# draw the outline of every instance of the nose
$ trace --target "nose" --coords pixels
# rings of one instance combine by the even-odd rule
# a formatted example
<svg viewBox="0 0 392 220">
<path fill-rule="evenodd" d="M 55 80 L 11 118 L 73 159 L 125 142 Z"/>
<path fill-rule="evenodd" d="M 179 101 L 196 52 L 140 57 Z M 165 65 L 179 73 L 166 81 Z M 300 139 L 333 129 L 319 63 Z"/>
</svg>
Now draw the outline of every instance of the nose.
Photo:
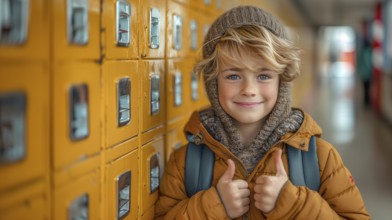
<svg viewBox="0 0 392 220">
<path fill-rule="evenodd" d="M 254 82 L 251 80 L 244 80 L 241 92 L 242 95 L 247 96 L 255 96 L 256 94 L 256 89 L 257 91 L 256 87 L 255 82 Z"/>
</svg>

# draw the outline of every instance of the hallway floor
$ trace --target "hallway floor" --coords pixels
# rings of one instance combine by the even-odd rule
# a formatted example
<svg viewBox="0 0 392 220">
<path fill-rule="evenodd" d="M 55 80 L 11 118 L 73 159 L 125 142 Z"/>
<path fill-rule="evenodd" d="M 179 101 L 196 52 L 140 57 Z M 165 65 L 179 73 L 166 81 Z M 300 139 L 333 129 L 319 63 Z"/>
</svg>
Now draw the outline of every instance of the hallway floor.
<svg viewBox="0 0 392 220">
<path fill-rule="evenodd" d="M 371 215 L 372 219 L 379 220 L 387 220 L 392 219 L 392 126 L 388 125 L 369 108 L 364 107 L 362 100 L 362 86 L 353 76 L 345 77 L 336 77 L 322 78 L 314 91 L 312 91 L 312 98 L 305 103 L 303 108 L 313 116 L 319 124 L 323 130 L 323 137 L 335 146 L 341 155 L 345 164 L 351 172 L 362 194 L 367 208 Z"/>
</svg>

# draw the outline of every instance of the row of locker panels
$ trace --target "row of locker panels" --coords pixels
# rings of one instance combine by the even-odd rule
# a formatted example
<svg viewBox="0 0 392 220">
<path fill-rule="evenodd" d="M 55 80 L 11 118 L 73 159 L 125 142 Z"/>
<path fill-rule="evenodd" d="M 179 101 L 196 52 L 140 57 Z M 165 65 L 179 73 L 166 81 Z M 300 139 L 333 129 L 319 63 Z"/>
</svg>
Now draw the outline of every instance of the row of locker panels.
<svg viewBox="0 0 392 220">
<path fill-rule="evenodd" d="M 164 156 L 164 137 L 160 136 L 152 140 L 141 148 L 127 153 L 113 160 L 106 163 L 103 167 L 97 166 L 91 168 L 81 175 L 76 176 L 67 180 L 64 184 L 57 187 L 52 191 L 52 195 L 50 207 L 50 211 L 48 207 L 48 197 L 45 193 L 45 190 L 48 186 L 42 181 L 29 182 L 28 186 L 1 195 L 0 206 L 0 215 L 1 219 L 23 219 L 27 218 L 40 219 L 47 219 L 51 212 L 52 219 L 136 219 L 140 216 L 144 216 L 145 219 L 151 219 L 151 210 L 154 210 L 154 204 L 158 197 L 158 188 L 160 184 L 160 180 L 163 173 L 165 161 Z M 131 145 L 136 143 L 133 141 L 127 141 L 120 145 Z"/>
<path fill-rule="evenodd" d="M 104 0 L 101 11 L 101 0 L 53 0 L 49 2 L 42 0 L 31 1 L 27 0 L 2 0 L 1 5 L 5 13 L 0 17 L 0 59 L 9 59 L 48 60 L 49 56 L 56 61 L 63 60 L 100 60 L 102 56 L 106 59 L 154 59 L 196 56 L 204 35 L 211 21 L 209 13 L 218 13 L 212 10 L 206 12 L 201 9 L 190 7 L 197 1 L 169 1 L 151 0 L 139 2 L 138 0 Z M 49 38 L 55 39 L 49 42 Z"/>
<path fill-rule="evenodd" d="M 0 110 L 1 132 L 0 172 L 1 176 L 9 177 L 7 181 L 0 181 L 0 190 L 34 177 L 43 175 L 47 164 L 51 162 L 56 173 L 68 168 L 76 163 L 80 163 L 101 153 L 101 151 L 116 148 L 120 143 L 136 137 L 141 134 L 141 144 L 145 144 L 158 135 L 164 134 L 166 127 L 187 116 L 194 110 L 208 104 L 201 79 L 198 75 L 189 72 L 191 60 L 183 60 L 166 60 L 168 70 L 165 75 L 165 60 L 115 61 L 105 61 L 102 65 L 92 62 L 61 62 L 55 63 L 51 86 L 49 82 L 49 73 L 46 65 L 33 62 L 25 65 L 2 63 L 0 67 L 0 77 L 5 80 L 0 80 Z M 26 169 L 31 170 L 25 175 L 15 175 Z M 129 152 L 137 148 L 137 144 L 126 150 Z M 49 144 L 52 154 L 53 159 L 49 158 Z"/>
<path fill-rule="evenodd" d="M 54 190 L 53 215 L 58 219 L 97 219 L 101 216 L 102 219 L 135 219 L 152 209 L 158 196 L 158 188 L 160 183 L 160 179 L 164 169 L 164 137 L 160 136 L 143 145 L 141 149 L 137 149 L 122 155 L 114 160 L 106 162 L 104 167 L 98 168 L 89 173 L 81 175 L 64 185 Z M 131 140 L 120 144 L 132 149 L 132 146 L 126 146 L 136 144 Z"/>
</svg>

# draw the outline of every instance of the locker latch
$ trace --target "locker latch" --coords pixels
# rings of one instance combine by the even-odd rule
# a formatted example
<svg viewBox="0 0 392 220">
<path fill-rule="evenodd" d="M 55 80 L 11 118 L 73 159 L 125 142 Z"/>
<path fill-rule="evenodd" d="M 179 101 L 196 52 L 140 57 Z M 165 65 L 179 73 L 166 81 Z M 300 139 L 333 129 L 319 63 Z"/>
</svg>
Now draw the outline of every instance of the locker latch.
<svg viewBox="0 0 392 220">
<path fill-rule="evenodd" d="M 0 44 L 22 44 L 26 41 L 27 37 L 28 29 L 29 5 L 29 0 L 0 0 Z"/>
<path fill-rule="evenodd" d="M 88 4 L 88 0 L 67 0 L 67 31 L 68 41 L 70 44 L 85 45 L 88 43 L 89 37 L 89 32 Z"/>
<path fill-rule="evenodd" d="M 118 46 L 127 47 L 129 46 L 130 42 L 130 34 L 131 30 L 130 29 L 131 9 L 131 5 L 125 0 L 118 0 L 116 3 L 116 41 Z"/>
<path fill-rule="evenodd" d="M 130 113 L 131 105 L 130 107 L 131 101 L 131 82 L 130 78 L 123 78 L 118 81 L 117 86 L 117 95 L 118 119 L 118 123 L 119 127 L 123 126 L 129 123 L 131 119 L 131 111 Z"/>
<path fill-rule="evenodd" d="M 198 43 L 198 36 L 197 29 L 198 29 L 197 27 L 198 25 L 196 21 L 192 19 L 190 22 L 191 36 L 191 49 L 195 51 L 196 49 L 197 51 Z"/>
<path fill-rule="evenodd" d="M 150 194 L 151 194 L 156 191 L 159 187 L 160 183 L 160 167 L 159 163 L 160 159 L 160 154 L 158 151 L 157 153 L 153 155 L 150 159 Z"/>
<path fill-rule="evenodd" d="M 176 72 L 174 75 L 174 102 L 175 106 L 180 106 L 182 103 L 182 76 L 181 72 Z"/>
<path fill-rule="evenodd" d="M 131 201 L 131 175 L 131 171 L 127 171 L 117 177 L 116 179 L 117 185 L 116 183 L 117 203 L 117 219 L 122 219 L 130 213 Z"/>
<path fill-rule="evenodd" d="M 79 219 L 89 219 L 89 198 L 88 194 L 83 194 L 75 199 L 71 202 L 68 208 L 68 220 Z"/>
<path fill-rule="evenodd" d="M 193 101 L 197 101 L 199 98 L 199 82 L 197 73 L 192 73 L 191 78 L 191 93 L 192 99 Z"/>
<path fill-rule="evenodd" d="M 173 46 L 175 50 L 180 50 L 182 46 L 182 20 L 181 16 L 175 14 L 173 17 Z"/>
<path fill-rule="evenodd" d="M 10 93 L 0 94 L 0 164 L 5 164 L 14 162 L 23 159 L 26 155 L 26 95 L 21 92 L 14 92 Z"/>
<path fill-rule="evenodd" d="M 159 22 L 160 17 L 160 13 L 158 9 L 156 8 L 151 8 L 150 11 L 150 25 L 149 34 L 150 44 L 150 48 L 154 49 L 159 48 L 159 26 L 160 20 Z"/>
<path fill-rule="evenodd" d="M 71 87 L 69 97 L 70 95 L 70 135 L 72 140 L 79 140 L 85 138 L 89 135 L 88 118 L 88 88 L 86 84 L 82 84 L 80 85 L 74 85 Z"/>
<path fill-rule="evenodd" d="M 160 108 L 160 78 L 159 74 L 152 74 L 150 80 L 150 91 L 151 95 L 150 99 L 151 103 L 151 115 L 156 114 L 159 112 Z"/>
</svg>

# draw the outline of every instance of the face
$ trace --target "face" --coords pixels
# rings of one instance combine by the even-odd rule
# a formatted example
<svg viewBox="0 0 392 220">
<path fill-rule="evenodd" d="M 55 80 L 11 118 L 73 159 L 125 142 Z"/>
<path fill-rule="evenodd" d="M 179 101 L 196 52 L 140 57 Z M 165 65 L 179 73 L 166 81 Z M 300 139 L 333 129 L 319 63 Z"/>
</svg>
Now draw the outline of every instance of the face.
<svg viewBox="0 0 392 220">
<path fill-rule="evenodd" d="M 266 117 L 272 110 L 277 100 L 279 87 L 279 75 L 268 67 L 260 56 L 253 53 L 247 53 L 243 51 L 240 56 L 235 54 L 231 55 L 239 62 L 226 62 L 222 59 L 218 59 L 219 65 L 219 72 L 217 77 L 219 102 L 225 112 L 233 118 L 237 123 L 244 124 L 264 123 Z"/>
</svg>

